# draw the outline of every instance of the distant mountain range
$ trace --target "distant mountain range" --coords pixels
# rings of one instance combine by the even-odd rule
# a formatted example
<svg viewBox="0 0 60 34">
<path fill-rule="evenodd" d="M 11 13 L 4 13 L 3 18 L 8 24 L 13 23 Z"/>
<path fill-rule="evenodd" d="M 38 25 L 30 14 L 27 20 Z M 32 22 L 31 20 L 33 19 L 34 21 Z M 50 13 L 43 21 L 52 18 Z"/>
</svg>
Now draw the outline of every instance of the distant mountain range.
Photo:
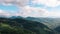
<svg viewBox="0 0 60 34">
<path fill-rule="evenodd" d="M 60 34 L 57 31 L 53 30 L 46 26 L 45 24 L 43 24 L 42 20 L 44 19 L 38 21 L 38 18 L 27 17 L 27 18 L 24 18 L 19 16 L 18 17 L 4 18 L 2 17 L 2 18 L 0 18 L 0 32 L 1 34 Z M 37 20 L 35 21 L 35 20 Z M 44 18 L 45 19 L 45 18 Z"/>
<path fill-rule="evenodd" d="M 32 26 L 35 27 L 34 25 L 38 25 L 39 24 L 39 27 L 37 26 L 36 28 L 38 27 L 38 28 L 41 28 L 42 26 L 41 24 L 43 24 L 43 27 L 47 27 L 47 29 L 49 29 L 49 30 L 52 29 L 51 31 L 55 32 L 54 31 L 60 32 L 60 18 L 42 18 L 41 16 L 40 18 L 36 18 L 36 17 L 25 17 L 25 18 L 20 16 L 13 16 L 9 18 L 6 18 L 6 17 L 0 17 L 0 23 L 2 21 L 3 24 L 5 24 L 5 23 L 10 23 L 6 25 L 8 25 L 11 24 L 11 27 L 12 25 L 15 25 L 15 22 L 18 22 L 16 24 L 18 24 L 18 26 L 15 27 L 18 27 L 19 25 L 22 25 L 22 22 L 24 26 L 21 27 L 27 27 L 27 26 L 29 27 Z M 28 26 L 27 24 L 29 24 Z M 6 22 L 4 23 L 4 22 Z M 37 23 L 39 23 L 37 24 Z M 40 24 L 40 23 L 42 23 Z M 32 25 L 32 24 L 34 24 Z M 21 22 L 21 23 L 20 22 Z M 26 26 L 25 26 L 26 25 Z M 14 27 L 14 26 L 13 27 Z"/>
<path fill-rule="evenodd" d="M 23 18 L 27 20 L 35 21 L 40 22 L 46 25 L 50 28 L 53 29 L 59 26 L 60 26 L 60 18 L 52 18 L 44 17 L 46 18 L 41 17 L 37 18 L 38 17 L 25 17 L 25 18 L 21 16 L 13 16 L 9 18 L 13 19 L 18 18 Z M 5 18 L 7 17 L 3 17 L 1 18 Z"/>
<path fill-rule="evenodd" d="M 60 26 L 60 18 L 41 18 L 43 17 L 40 18 L 28 17 L 25 19 L 30 20 L 40 22 L 46 25 L 52 29 L 56 28 L 56 27 Z"/>
<path fill-rule="evenodd" d="M 46 25 L 50 28 L 53 29 L 59 26 L 60 26 L 60 18 L 47 18 L 49 17 L 45 18 L 39 17 L 40 18 L 34 17 L 26 17 L 26 18 L 19 16 L 13 16 L 10 18 L 18 18 L 16 17 L 21 18 L 23 18 L 27 20 L 35 21 L 40 22 Z"/>
</svg>

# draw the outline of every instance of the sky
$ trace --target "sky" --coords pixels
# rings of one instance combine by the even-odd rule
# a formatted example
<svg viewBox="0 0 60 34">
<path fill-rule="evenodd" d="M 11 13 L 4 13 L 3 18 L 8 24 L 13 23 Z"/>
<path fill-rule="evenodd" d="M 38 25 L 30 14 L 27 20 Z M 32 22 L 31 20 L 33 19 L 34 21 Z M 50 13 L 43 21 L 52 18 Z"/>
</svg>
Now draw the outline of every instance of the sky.
<svg viewBox="0 0 60 34">
<path fill-rule="evenodd" d="M 12 16 L 16 16 L 29 17 L 45 17 L 56 18 L 60 18 L 60 0 L 0 0 L 0 16 L 4 16 L 8 17 Z"/>
</svg>

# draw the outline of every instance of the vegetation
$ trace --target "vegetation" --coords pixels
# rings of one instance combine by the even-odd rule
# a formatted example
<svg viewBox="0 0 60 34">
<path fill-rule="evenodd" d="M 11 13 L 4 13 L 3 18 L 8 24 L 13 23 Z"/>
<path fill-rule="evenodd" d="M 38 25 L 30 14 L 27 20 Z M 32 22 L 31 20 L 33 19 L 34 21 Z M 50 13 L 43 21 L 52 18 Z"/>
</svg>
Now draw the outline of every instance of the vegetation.
<svg viewBox="0 0 60 34">
<path fill-rule="evenodd" d="M 20 18 L 22 17 L 18 18 L 0 18 L 0 34 L 57 34 L 57 32 L 48 28 L 47 26 L 39 22 L 28 20 L 27 20 L 24 18 Z"/>
</svg>

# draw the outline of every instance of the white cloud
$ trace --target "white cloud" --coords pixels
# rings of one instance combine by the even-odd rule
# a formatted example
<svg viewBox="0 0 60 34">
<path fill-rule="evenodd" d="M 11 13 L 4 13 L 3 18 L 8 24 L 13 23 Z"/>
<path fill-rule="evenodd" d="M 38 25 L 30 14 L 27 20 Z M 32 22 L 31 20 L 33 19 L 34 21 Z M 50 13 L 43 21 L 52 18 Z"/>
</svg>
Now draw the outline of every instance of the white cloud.
<svg viewBox="0 0 60 34">
<path fill-rule="evenodd" d="M 48 17 L 51 17 L 56 18 L 54 17 L 60 18 L 60 12 L 54 11 L 50 11 L 52 12 L 48 12 Z"/>
<path fill-rule="evenodd" d="M 29 2 L 29 0 L 0 0 L 0 4 L 6 5 L 4 4 L 11 5 L 23 6 L 27 5 Z M 43 4 L 50 7 L 55 7 L 60 5 L 60 0 L 32 0 L 32 3 L 35 4 L 35 3 L 39 4 Z"/>
<path fill-rule="evenodd" d="M 36 0 L 32 1 L 33 4 L 37 3 L 38 4 L 43 4 L 49 7 L 55 7 L 60 5 L 60 1 L 58 0 Z"/>
<path fill-rule="evenodd" d="M 30 16 L 31 17 L 52 17 L 53 18 L 60 17 L 60 12 L 58 10 L 58 12 L 54 10 L 55 11 L 47 11 L 46 9 L 40 8 L 38 8 L 26 6 L 20 9 L 22 10 L 18 12 L 20 13 L 16 13 L 17 16 L 21 16 L 26 17 Z"/>
<path fill-rule="evenodd" d="M 11 15 L 11 14 L 3 10 L 0 10 L 0 18 L 2 16 L 6 16 L 7 17 Z"/>
<path fill-rule="evenodd" d="M 0 16 L 7 16 L 5 17 L 13 16 L 18 16 L 29 17 L 29 16 L 32 17 L 52 17 L 50 18 L 60 17 L 60 12 L 58 11 L 59 12 L 55 11 L 47 11 L 47 10 L 42 8 L 38 8 L 27 6 L 23 7 L 22 7 L 20 11 L 18 13 L 14 13 L 12 14 L 6 11 L 2 10 L 0 10 Z"/>
<path fill-rule="evenodd" d="M 26 4 L 30 1 L 28 0 L 0 0 L 0 4 L 7 5 L 12 5 L 23 6 L 28 5 Z"/>
<path fill-rule="evenodd" d="M 47 14 L 48 11 L 44 9 L 40 8 L 31 7 L 28 6 L 22 7 L 20 11 L 18 11 L 20 12 L 15 15 L 18 15 L 26 17 L 30 16 L 31 17 L 47 17 L 48 12 Z"/>
<path fill-rule="evenodd" d="M 0 0 L 0 4 L 7 5 L 15 5 L 19 7 L 17 8 L 22 8 L 17 12 L 19 13 L 16 13 L 12 14 L 3 10 L 0 10 L 0 15 L 9 16 L 14 16 L 12 15 L 16 16 L 20 16 L 29 17 L 27 16 L 34 17 L 60 17 L 60 12 L 52 11 L 50 12 L 45 9 L 41 8 L 33 7 L 27 6 L 27 3 L 30 1 L 28 0 L 23 1 L 25 0 Z M 35 0 L 31 2 L 35 3 L 44 4 L 47 6 L 52 7 L 56 7 L 56 6 L 60 5 L 60 1 L 56 0 Z"/>
</svg>

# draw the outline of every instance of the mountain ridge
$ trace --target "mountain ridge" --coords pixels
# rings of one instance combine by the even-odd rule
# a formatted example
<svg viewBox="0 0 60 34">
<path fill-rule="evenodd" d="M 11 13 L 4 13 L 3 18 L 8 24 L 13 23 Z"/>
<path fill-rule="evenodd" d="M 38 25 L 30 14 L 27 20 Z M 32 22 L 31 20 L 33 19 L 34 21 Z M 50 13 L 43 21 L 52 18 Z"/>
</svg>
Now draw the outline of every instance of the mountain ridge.
<svg viewBox="0 0 60 34">
<path fill-rule="evenodd" d="M 25 18 L 14 18 L 14 19 L 13 18 L 12 19 L 11 18 L 0 18 L 0 23 L 1 25 L 0 25 L 0 28 L 2 28 L 2 30 L 0 29 L 1 31 L 0 32 L 1 34 L 3 34 L 2 32 L 8 32 L 8 34 L 12 32 L 10 31 L 10 27 L 12 28 L 14 27 L 13 33 L 14 33 L 14 31 L 15 31 L 15 33 L 19 34 L 19 33 L 21 34 L 21 31 L 23 34 L 33 34 L 34 33 L 34 34 L 57 34 L 57 32 L 53 30 L 52 30 L 45 25 L 41 23 L 36 21 L 32 21 L 32 20 L 26 20 Z M 17 28 L 19 29 L 19 28 L 22 28 L 22 30 L 15 30 Z M 5 25 L 5 26 L 2 27 L 2 25 Z M 5 29 L 8 28 L 8 31 Z M 7 33 L 4 33 L 4 34 L 7 34 Z M 8 25 L 8 27 L 6 27 Z M 6 25 L 6 24 L 8 24 Z M 29 30 L 27 31 L 27 30 Z M 19 31 L 17 32 L 17 31 Z M 27 32 L 29 32 L 27 33 Z M 2 23 L 2 24 L 1 23 Z M 10 25 L 10 26 L 9 25 Z M 25 30 L 26 29 L 26 30 Z M 5 30 L 5 31 L 4 30 Z M 26 32 L 25 32 L 26 31 Z M 23 32 L 24 32 L 24 33 Z"/>
</svg>

